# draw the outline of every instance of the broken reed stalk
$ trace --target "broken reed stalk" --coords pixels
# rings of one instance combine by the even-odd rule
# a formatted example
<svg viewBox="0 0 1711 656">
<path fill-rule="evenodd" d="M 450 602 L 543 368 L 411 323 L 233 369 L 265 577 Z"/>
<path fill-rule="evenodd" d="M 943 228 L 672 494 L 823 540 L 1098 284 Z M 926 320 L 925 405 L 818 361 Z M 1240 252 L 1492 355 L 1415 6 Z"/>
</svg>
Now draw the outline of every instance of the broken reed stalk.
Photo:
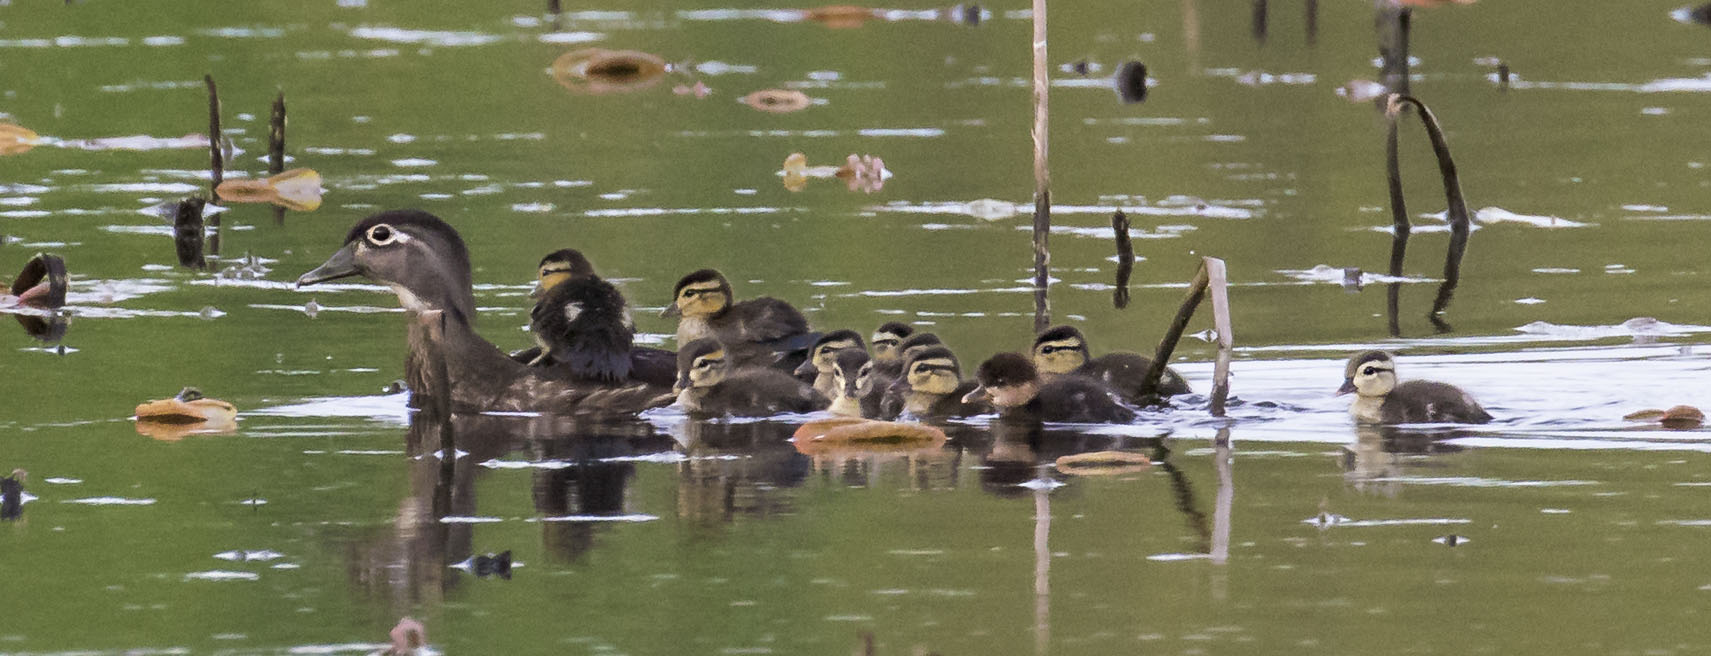
<svg viewBox="0 0 1711 656">
<path fill-rule="evenodd" d="M 1228 373 L 1230 352 L 1233 347 L 1227 290 L 1227 275 L 1224 262 L 1219 258 L 1203 257 L 1202 264 L 1189 286 L 1188 292 L 1174 319 L 1161 340 L 1142 384 L 1141 393 L 1148 396 L 1155 395 L 1170 358 L 1194 312 L 1209 293 L 1213 298 L 1214 325 L 1219 348 L 1219 361 L 1215 368 L 1215 378 L 1211 402 L 1211 414 L 1223 417 L 1228 393 Z"/>
<path fill-rule="evenodd" d="M 1132 274 L 1135 258 L 1130 235 L 1130 222 L 1124 213 L 1119 210 L 1112 215 L 1112 227 L 1116 244 L 1118 262 L 1115 277 L 1113 296 L 1113 304 L 1116 309 L 1125 309 L 1132 298 L 1128 287 Z"/>
<path fill-rule="evenodd" d="M 1393 0 L 1375 0 L 1377 8 L 1375 18 L 1381 64 L 1380 82 L 1392 93 L 1409 93 L 1409 38 L 1411 18 L 1411 9 L 1397 6 Z"/>
<path fill-rule="evenodd" d="M 285 155 L 285 134 L 286 108 L 283 91 L 279 91 L 272 106 L 269 127 L 269 175 L 276 175 L 284 171 Z M 286 208 L 274 204 L 272 211 L 276 223 L 283 223 Z"/>
<path fill-rule="evenodd" d="M 1266 42 L 1268 31 L 1268 13 L 1267 0 L 1252 0 L 1251 7 L 1251 24 L 1252 34 L 1255 41 L 1262 45 Z"/>
<path fill-rule="evenodd" d="M 1318 30 L 1318 0 L 1307 0 L 1305 6 L 1305 35 L 1306 43 L 1310 46 L 1316 45 Z"/>
<path fill-rule="evenodd" d="M 1232 452 L 1230 441 L 1230 428 L 1220 428 L 1214 440 L 1214 465 L 1218 480 L 1218 488 L 1215 496 L 1210 558 L 1214 564 L 1221 565 L 1227 563 L 1232 523 L 1234 489 Z"/>
<path fill-rule="evenodd" d="M 1203 258 L 1203 266 L 1207 273 L 1209 292 L 1213 307 L 1214 328 L 1219 349 L 1215 363 L 1214 380 L 1209 411 L 1212 416 L 1221 417 L 1226 415 L 1226 406 L 1229 390 L 1228 381 L 1231 352 L 1233 341 L 1228 295 L 1228 284 L 1225 264 L 1220 258 Z"/>
<path fill-rule="evenodd" d="M 205 75 L 205 83 L 208 95 L 210 160 L 211 174 L 210 198 L 218 198 L 215 190 L 223 180 L 223 167 L 224 163 L 221 148 L 220 103 L 216 84 L 211 75 Z M 212 220 L 216 225 L 219 220 L 217 215 Z"/>
<path fill-rule="evenodd" d="M 1035 303 L 1035 333 L 1045 330 L 1050 324 L 1050 308 L 1048 295 L 1050 258 L 1049 249 L 1049 233 L 1051 224 L 1048 158 L 1048 102 L 1046 0 L 1032 0 L 1032 39 L 1033 67 L 1032 72 L 1034 119 L 1032 134 L 1034 150 L 1035 206 L 1033 220 L 1033 236 Z"/>
<path fill-rule="evenodd" d="M 1413 105 L 1418 111 L 1422 124 L 1426 130 L 1439 165 L 1446 201 L 1446 213 L 1451 232 L 1451 239 L 1447 250 L 1443 274 L 1444 281 L 1440 286 L 1429 317 L 1435 318 L 1446 309 L 1459 282 L 1461 264 L 1465 253 L 1471 229 L 1471 219 L 1459 181 L 1459 177 L 1440 124 L 1429 108 L 1416 98 L 1403 94 L 1392 94 L 1387 102 L 1386 115 L 1394 133 L 1394 126 L 1403 105 Z"/>
</svg>

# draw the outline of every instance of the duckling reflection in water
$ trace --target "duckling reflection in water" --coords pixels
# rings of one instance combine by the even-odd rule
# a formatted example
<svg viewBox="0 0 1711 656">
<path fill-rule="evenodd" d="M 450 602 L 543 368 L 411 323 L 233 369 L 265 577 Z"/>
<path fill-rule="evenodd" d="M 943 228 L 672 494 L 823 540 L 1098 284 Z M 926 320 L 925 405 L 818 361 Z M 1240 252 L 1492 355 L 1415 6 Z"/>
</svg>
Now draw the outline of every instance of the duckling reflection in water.
<svg viewBox="0 0 1711 656">
<path fill-rule="evenodd" d="M 732 286 L 721 273 L 712 269 L 703 269 L 684 276 L 675 286 L 673 303 L 661 313 L 661 317 L 680 317 L 676 334 L 679 347 L 701 338 L 714 338 L 730 350 L 729 354 L 741 365 L 776 365 L 788 371 L 798 366 L 805 350 L 814 343 L 806 320 L 798 310 L 785 301 L 769 297 L 761 297 L 735 303 Z"/>
<path fill-rule="evenodd" d="M 977 415 L 992 411 L 991 407 L 980 400 L 971 401 L 966 399 L 979 385 L 975 380 L 962 381 L 959 362 L 951 350 L 941 345 L 933 345 L 915 350 L 903 366 L 904 374 L 890 388 L 885 405 L 895 407 L 894 413 L 917 418 L 958 417 Z"/>
<path fill-rule="evenodd" d="M 1130 423 L 1137 417 L 1136 411 L 1119 401 L 1114 391 L 1102 382 L 1082 376 L 1062 376 L 1050 381 L 1043 381 L 1031 360 L 1019 353 L 999 353 L 981 364 L 976 375 L 979 386 L 962 399 L 967 403 L 986 401 L 997 409 L 1001 418 L 1051 422 L 1101 423 Z"/>
<path fill-rule="evenodd" d="M 839 352 L 846 350 L 855 350 L 865 352 L 865 347 L 859 334 L 852 330 L 834 330 L 824 334 L 810 348 L 808 358 L 793 372 L 799 377 L 812 376 L 814 389 L 830 399 L 838 392 L 834 380 L 834 360 Z"/>
<path fill-rule="evenodd" d="M 675 381 L 675 353 L 633 345 L 633 326 L 625 299 L 615 287 L 595 274 L 592 265 L 580 252 L 573 249 L 563 249 L 545 256 L 539 265 L 537 287 L 531 295 L 539 299 L 531 312 L 531 330 L 540 348 L 514 354 L 513 358 L 533 366 L 564 365 L 575 379 L 614 383 L 633 380 L 667 387 Z"/>
<path fill-rule="evenodd" d="M 1350 407 L 1350 412 L 1357 422 L 1368 424 L 1438 423 L 1487 423 L 1493 418 L 1470 395 L 1458 388 L 1445 383 L 1415 380 L 1398 383 L 1393 354 L 1383 351 L 1367 351 L 1351 357 L 1345 369 L 1345 381 L 1337 394 L 1356 393 L 1357 397 Z"/>
<path fill-rule="evenodd" d="M 631 413 L 670 402 L 670 394 L 659 386 L 637 385 L 617 386 L 570 380 L 547 369 L 524 367 L 473 332 L 474 303 L 468 252 L 456 230 L 435 216 L 415 209 L 377 213 L 357 223 L 348 233 L 343 246 L 322 265 L 298 278 L 298 287 L 358 275 L 389 285 L 410 315 L 406 379 L 412 392 L 411 404 L 419 408 L 424 400 L 447 395 L 454 409 L 484 411 L 536 411 L 558 414 Z M 434 370 L 443 364 L 449 389 L 438 389 L 440 378 Z"/>
<path fill-rule="evenodd" d="M 1033 361 L 1043 380 L 1049 381 L 1063 375 L 1073 374 L 1093 378 L 1104 382 L 1117 392 L 1126 403 L 1145 404 L 1150 402 L 1141 391 L 1148 369 L 1152 366 L 1152 359 L 1128 351 L 1111 353 L 1091 359 L 1085 337 L 1076 327 L 1064 325 L 1054 327 L 1042 332 L 1036 337 L 1032 351 Z M 1166 396 L 1191 393 L 1188 383 L 1175 371 L 1167 367 L 1158 384 L 1157 395 Z"/>
<path fill-rule="evenodd" d="M 714 339 L 702 338 L 687 343 L 678 352 L 679 371 L 677 404 L 689 413 L 703 415 L 767 416 L 785 412 L 801 413 L 824 409 L 830 404 L 827 399 L 808 385 L 780 370 L 767 367 L 737 367 L 727 360 L 727 349 Z"/>
</svg>

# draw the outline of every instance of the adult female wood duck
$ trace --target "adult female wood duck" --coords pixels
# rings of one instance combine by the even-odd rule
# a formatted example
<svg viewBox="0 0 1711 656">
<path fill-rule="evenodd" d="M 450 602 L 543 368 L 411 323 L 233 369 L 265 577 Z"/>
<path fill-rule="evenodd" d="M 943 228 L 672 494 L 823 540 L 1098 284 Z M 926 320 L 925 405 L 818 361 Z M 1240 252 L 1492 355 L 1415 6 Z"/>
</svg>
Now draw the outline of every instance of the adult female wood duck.
<svg viewBox="0 0 1711 656">
<path fill-rule="evenodd" d="M 1125 402 L 1143 405 L 1152 402 L 1142 394 L 1141 389 L 1147 371 L 1152 365 L 1151 358 L 1128 352 L 1110 353 L 1097 358 L 1091 358 L 1085 337 L 1076 327 L 1064 325 L 1047 329 L 1036 337 L 1032 350 L 1033 362 L 1043 380 L 1049 381 L 1066 374 L 1080 375 L 1101 380 L 1119 393 Z M 1157 394 L 1165 397 L 1192 392 L 1186 380 L 1175 371 L 1167 367 L 1159 382 Z"/>
<path fill-rule="evenodd" d="M 633 381 L 668 387 L 676 381 L 675 352 L 633 345 L 633 328 L 626 301 L 616 288 L 596 274 L 592 265 L 580 252 L 573 249 L 561 249 L 545 256 L 538 267 L 538 283 L 531 295 L 538 299 L 531 313 L 531 328 L 539 347 L 513 354 L 512 358 L 534 366 L 567 366 L 573 378 L 609 383 Z"/>
<path fill-rule="evenodd" d="M 690 414 L 718 416 L 767 416 L 785 412 L 808 412 L 825 409 L 830 401 L 811 387 L 783 371 L 769 367 L 737 367 L 727 359 L 727 350 L 714 338 L 701 338 L 683 345 L 679 350 L 679 379 L 676 386 L 678 405 Z"/>
<path fill-rule="evenodd" d="M 1384 351 L 1368 351 L 1352 356 L 1345 367 L 1345 380 L 1337 395 L 1356 393 L 1358 398 L 1350 405 L 1350 412 L 1357 422 L 1368 424 L 1438 423 L 1487 423 L 1493 418 L 1470 395 L 1455 386 L 1440 382 L 1415 380 L 1398 383 L 1393 355 Z"/>
<path fill-rule="evenodd" d="M 810 333 L 807 321 L 798 310 L 785 301 L 769 297 L 761 297 L 736 303 L 730 282 L 716 270 L 704 269 L 687 274 L 674 287 L 673 302 L 662 311 L 661 317 L 680 317 L 677 332 L 678 347 L 698 339 L 712 337 L 727 347 L 729 356 L 739 365 L 775 366 L 788 371 L 794 370 L 806 356 L 806 351 L 818 336 Z"/>
<path fill-rule="evenodd" d="M 1135 410 L 1122 403 L 1111 388 L 1098 380 L 1082 376 L 1061 376 L 1049 381 L 1043 381 L 1030 358 L 1017 353 L 998 353 L 979 366 L 976 377 L 980 386 L 964 397 L 965 402 L 987 401 L 995 407 L 1002 418 L 1052 422 L 1100 423 L 1130 423 L 1137 417 Z"/>
<path fill-rule="evenodd" d="M 412 391 L 411 405 L 424 408 L 447 402 L 450 411 L 534 411 L 558 414 L 626 414 L 670 403 L 668 390 L 645 384 L 607 385 L 578 381 L 553 369 L 527 367 L 513 360 L 473 331 L 474 303 L 468 252 L 456 230 L 435 216 L 418 210 L 397 210 L 378 213 L 359 221 L 348 233 L 343 246 L 321 266 L 299 277 L 299 286 L 359 275 L 390 286 L 410 316 L 405 378 Z"/>
<path fill-rule="evenodd" d="M 886 405 L 894 407 L 897 414 L 904 414 L 919 418 L 954 417 L 972 416 L 993 411 L 991 406 L 978 399 L 970 401 L 964 399 L 980 385 L 974 380 L 962 380 L 959 362 L 951 350 L 941 345 L 935 345 L 916 350 L 903 365 L 904 375 L 891 386 Z"/>
<path fill-rule="evenodd" d="M 835 369 L 834 360 L 838 352 L 845 350 L 857 350 L 865 353 L 865 346 L 860 335 L 852 330 L 842 329 L 825 333 L 818 338 L 809 349 L 809 356 L 792 372 L 799 378 L 807 380 L 810 375 L 814 389 L 829 398 L 834 398 L 837 391 L 833 378 Z"/>
</svg>

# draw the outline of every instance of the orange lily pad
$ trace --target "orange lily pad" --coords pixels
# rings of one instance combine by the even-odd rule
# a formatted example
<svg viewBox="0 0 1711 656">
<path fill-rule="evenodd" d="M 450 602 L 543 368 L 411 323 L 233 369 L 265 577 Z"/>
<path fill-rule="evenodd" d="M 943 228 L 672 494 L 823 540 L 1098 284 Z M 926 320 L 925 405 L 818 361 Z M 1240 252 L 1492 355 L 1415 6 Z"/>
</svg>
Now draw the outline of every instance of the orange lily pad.
<svg viewBox="0 0 1711 656">
<path fill-rule="evenodd" d="M 910 423 L 881 421 L 851 417 L 838 417 L 809 422 L 798 428 L 793 437 L 797 450 L 806 454 L 813 455 L 836 451 L 863 451 L 867 452 L 910 451 L 939 448 L 948 439 L 942 430 L 932 426 Z"/>
<path fill-rule="evenodd" d="M 1123 451 L 1101 451 L 1069 455 L 1058 458 L 1055 462 L 1055 467 L 1061 473 L 1086 476 L 1101 475 L 1118 475 L 1139 473 L 1149 469 L 1152 463 L 1150 457 L 1143 454 Z"/>
</svg>

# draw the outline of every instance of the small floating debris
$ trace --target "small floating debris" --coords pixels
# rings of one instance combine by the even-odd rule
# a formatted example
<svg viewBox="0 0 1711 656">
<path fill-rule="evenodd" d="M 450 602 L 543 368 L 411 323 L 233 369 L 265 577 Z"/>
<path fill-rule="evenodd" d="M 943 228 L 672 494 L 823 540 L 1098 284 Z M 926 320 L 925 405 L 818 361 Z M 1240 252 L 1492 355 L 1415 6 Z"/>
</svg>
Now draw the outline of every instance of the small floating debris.
<svg viewBox="0 0 1711 656">
<path fill-rule="evenodd" d="M 1147 67 L 1139 61 L 1126 61 L 1119 67 L 1113 79 L 1114 88 L 1121 102 L 1125 104 L 1135 104 L 1145 101 L 1147 94 Z"/>
<path fill-rule="evenodd" d="M 920 424 L 871 420 L 854 417 L 840 417 L 830 419 L 811 421 L 798 428 L 793 435 L 793 441 L 798 451 L 812 456 L 835 451 L 887 452 L 934 449 L 943 445 L 947 438 L 944 432 L 936 427 Z"/>
<path fill-rule="evenodd" d="M 1303 520 L 1302 523 L 1312 525 L 1319 528 L 1326 528 L 1352 522 L 1348 517 L 1324 511 L 1322 511 L 1314 517 Z"/>
<path fill-rule="evenodd" d="M 409 617 L 403 617 L 390 632 L 391 648 L 387 653 L 400 655 L 415 654 L 417 650 L 426 646 L 425 627 L 421 622 Z"/>
<path fill-rule="evenodd" d="M 602 94 L 628 92 L 649 88 L 659 83 L 670 68 L 662 57 L 638 51 L 615 51 L 598 48 L 588 48 L 567 53 L 556 59 L 551 66 L 551 76 L 562 86 L 574 92 L 598 95 Z"/>
<path fill-rule="evenodd" d="M 1684 24 L 1694 24 L 1711 26 L 1711 2 L 1695 7 L 1681 7 L 1670 12 L 1670 16 L 1675 20 Z"/>
<path fill-rule="evenodd" d="M 0 123 L 0 156 L 21 154 L 27 152 L 42 142 L 37 133 L 18 125 L 10 123 Z"/>
<path fill-rule="evenodd" d="M 496 575 L 503 579 L 507 580 L 511 579 L 513 561 L 511 551 L 507 550 L 497 554 L 488 554 L 476 556 L 472 559 L 471 570 L 477 577 L 483 578 Z"/>
<path fill-rule="evenodd" d="M 673 87 L 672 91 L 674 95 L 685 96 L 692 96 L 697 99 L 703 99 L 710 95 L 713 91 L 703 81 L 697 81 L 692 85 L 684 85 L 680 84 Z M 546 206 L 550 209 L 551 205 Z"/>
<path fill-rule="evenodd" d="M 146 402 L 137 406 L 135 412 L 138 432 L 157 439 L 175 440 L 192 433 L 230 432 L 235 429 L 236 411 L 233 405 L 224 401 L 207 398 L 195 387 L 185 387 L 176 397 Z"/>
<path fill-rule="evenodd" d="M 787 113 L 799 111 L 808 108 L 812 103 L 812 99 L 802 91 L 782 89 L 763 89 L 748 94 L 739 99 L 743 104 L 760 111 L 774 113 Z"/>
<path fill-rule="evenodd" d="M 24 498 L 23 485 L 27 480 L 27 472 L 20 468 L 12 471 L 11 475 L 0 479 L 0 520 L 9 521 L 18 519 L 21 515 Z"/>
<path fill-rule="evenodd" d="M 286 171 L 262 180 L 235 179 L 222 181 L 215 190 L 221 200 L 237 203 L 269 203 L 294 211 L 314 211 L 321 205 L 323 192 L 321 174 L 311 169 L 299 168 Z"/>
<path fill-rule="evenodd" d="M 214 554 L 213 558 L 234 562 L 252 562 L 257 561 L 266 562 L 284 558 L 285 554 L 269 550 L 231 550 Z"/>
<path fill-rule="evenodd" d="M 1060 473 L 1084 476 L 1121 475 L 1140 473 L 1149 469 L 1152 464 L 1151 458 L 1144 454 L 1124 451 L 1101 451 L 1062 456 L 1055 461 L 1055 467 Z"/>
<path fill-rule="evenodd" d="M 971 201 L 964 206 L 964 213 L 976 218 L 988 221 L 996 221 L 1014 217 L 1018 214 L 1017 204 L 1007 201 L 987 198 Z"/>
<path fill-rule="evenodd" d="M 1363 79 L 1354 79 L 1336 88 L 1335 93 L 1346 100 L 1356 103 L 1363 103 L 1373 101 L 1388 94 L 1390 90 L 1382 84 L 1375 81 Z"/>
<path fill-rule="evenodd" d="M 0 296 L 0 307 L 22 305 L 50 309 L 57 309 L 65 304 L 68 282 L 68 276 L 63 259 L 55 255 L 38 253 L 29 260 L 9 287 L 10 295 Z"/>
<path fill-rule="evenodd" d="M 1628 421 L 1657 422 L 1666 428 L 1675 429 L 1688 429 L 1701 427 L 1705 417 L 1703 412 L 1695 407 L 1687 405 L 1678 405 L 1665 410 L 1648 409 L 1632 413 L 1623 417 Z"/>
<path fill-rule="evenodd" d="M 831 29 L 846 29 L 862 27 L 866 21 L 879 18 L 879 11 L 875 9 L 849 5 L 833 5 L 811 9 L 802 10 L 801 15 L 802 19 L 818 22 Z"/>
<path fill-rule="evenodd" d="M 784 162 L 782 172 L 784 186 L 791 191 L 800 191 L 804 189 L 808 178 L 824 179 L 835 178 L 844 180 L 851 191 L 861 190 L 866 193 L 872 193 L 882 189 L 885 180 L 891 177 L 891 172 L 886 169 L 882 159 L 869 155 L 848 155 L 843 166 L 809 166 L 804 153 L 791 153 Z"/>
<path fill-rule="evenodd" d="M 1464 536 L 1452 534 L 1435 537 L 1432 542 L 1445 545 L 1445 546 L 1454 547 L 1466 544 L 1471 542 L 1470 538 Z"/>
</svg>

